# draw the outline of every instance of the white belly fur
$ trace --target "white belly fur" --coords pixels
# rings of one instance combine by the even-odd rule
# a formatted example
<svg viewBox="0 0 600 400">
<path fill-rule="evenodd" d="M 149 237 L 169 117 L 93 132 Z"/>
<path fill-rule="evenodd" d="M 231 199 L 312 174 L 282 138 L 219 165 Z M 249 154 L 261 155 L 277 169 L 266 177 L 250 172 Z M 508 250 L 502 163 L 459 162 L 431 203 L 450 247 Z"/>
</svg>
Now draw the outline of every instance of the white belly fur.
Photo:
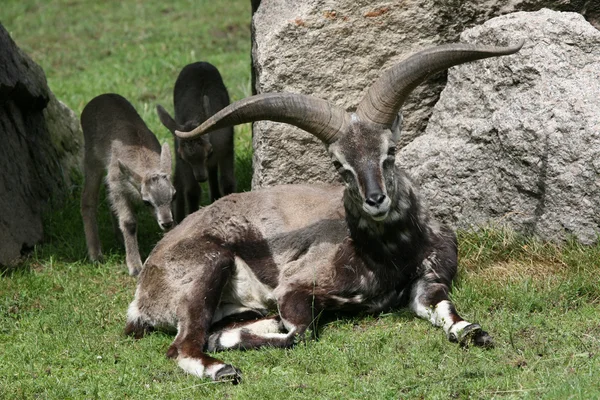
<svg viewBox="0 0 600 400">
<path fill-rule="evenodd" d="M 225 287 L 220 303 L 213 318 L 213 323 L 216 322 L 229 315 L 235 314 L 246 311 L 254 310 L 266 315 L 268 309 L 272 307 L 276 301 L 271 288 L 259 281 L 255 274 L 246 263 L 241 258 L 235 257 L 235 270 Z"/>
</svg>

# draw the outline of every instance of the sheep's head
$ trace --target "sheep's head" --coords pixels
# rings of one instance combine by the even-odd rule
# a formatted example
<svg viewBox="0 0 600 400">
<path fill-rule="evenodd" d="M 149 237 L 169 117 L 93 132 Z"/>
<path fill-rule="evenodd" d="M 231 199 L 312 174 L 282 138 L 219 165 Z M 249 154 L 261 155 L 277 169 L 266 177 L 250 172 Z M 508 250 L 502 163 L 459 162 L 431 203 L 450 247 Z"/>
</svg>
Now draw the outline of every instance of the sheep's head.
<svg viewBox="0 0 600 400">
<path fill-rule="evenodd" d="M 398 112 L 411 91 L 430 75 L 458 64 L 484 58 L 515 53 L 522 47 L 523 42 L 511 47 L 485 47 L 462 44 L 444 45 L 424 50 L 409 57 L 385 72 L 369 89 L 353 114 L 323 100 L 311 96 L 287 93 L 270 93 L 253 96 L 232 104 L 217 113 L 191 132 L 176 131 L 176 135 L 182 140 L 192 140 L 203 134 L 227 126 L 260 120 L 268 120 L 289 123 L 307 131 L 323 141 L 332 157 L 334 165 L 347 186 L 347 193 L 369 215 L 376 220 L 384 220 L 393 202 L 386 188 L 394 179 L 395 144 L 398 134 Z"/>
<path fill-rule="evenodd" d="M 397 136 L 393 134 L 394 130 L 362 122 L 356 114 L 351 114 L 348 131 L 339 138 L 328 145 L 328 151 L 332 159 L 333 164 L 347 188 L 347 195 L 370 216 L 376 220 L 384 220 L 389 211 L 392 203 L 388 190 L 394 178 L 394 168 Z"/>
</svg>

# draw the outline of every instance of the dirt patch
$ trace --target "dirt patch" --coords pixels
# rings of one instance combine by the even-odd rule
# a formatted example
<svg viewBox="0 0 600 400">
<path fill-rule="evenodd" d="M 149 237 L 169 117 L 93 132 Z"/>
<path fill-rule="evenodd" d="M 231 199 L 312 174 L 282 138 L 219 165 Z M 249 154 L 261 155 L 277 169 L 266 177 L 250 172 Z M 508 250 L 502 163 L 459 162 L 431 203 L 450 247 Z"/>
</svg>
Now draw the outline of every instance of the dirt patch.
<svg viewBox="0 0 600 400">
<path fill-rule="evenodd" d="M 488 281 L 505 282 L 518 282 L 527 279 L 532 279 L 536 281 L 544 281 L 550 279 L 554 279 L 567 274 L 569 268 L 563 263 L 558 261 L 536 260 L 512 260 L 508 261 L 503 261 L 495 262 L 483 268 L 476 270 L 467 270 L 466 275 L 475 275 Z"/>
</svg>

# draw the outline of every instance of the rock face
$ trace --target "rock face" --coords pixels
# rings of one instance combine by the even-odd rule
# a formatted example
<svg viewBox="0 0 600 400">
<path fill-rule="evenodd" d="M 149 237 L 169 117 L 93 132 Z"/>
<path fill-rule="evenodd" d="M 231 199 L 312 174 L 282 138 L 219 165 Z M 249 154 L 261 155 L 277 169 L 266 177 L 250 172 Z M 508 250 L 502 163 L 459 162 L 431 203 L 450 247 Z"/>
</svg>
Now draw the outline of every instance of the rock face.
<svg viewBox="0 0 600 400">
<path fill-rule="evenodd" d="M 600 28 L 600 2 L 585 0 L 476 0 L 407 0 L 399 2 L 376 0 L 269 0 L 261 3 L 253 18 L 254 37 L 253 55 L 257 92 L 286 91 L 309 94 L 323 98 L 349 110 L 354 109 L 369 85 L 387 68 L 414 52 L 433 45 L 456 41 L 463 30 L 481 23 L 495 16 L 521 10 L 538 10 L 543 7 L 564 11 L 579 11 Z M 305 132 L 287 125 L 260 121 L 254 125 L 254 168 L 253 187 L 298 182 L 330 182 L 338 179 L 323 146 Z M 403 146 L 423 132 L 433 107 L 445 82 L 446 74 L 440 74 L 418 88 L 403 107 L 404 123 Z"/>
<path fill-rule="evenodd" d="M 80 170 L 81 154 L 83 139 L 78 120 L 72 111 L 57 100 L 49 90 L 42 69 L 19 50 L 4 27 L 0 24 L 0 143 L 0 237 L 0 265 L 10 265 L 43 237 L 42 214 L 48 204 L 59 206 L 70 188 L 74 171 Z"/>
<path fill-rule="evenodd" d="M 545 239 L 563 240 L 572 234 L 584 243 L 596 242 L 600 228 L 600 33 L 579 14 L 555 12 L 546 9 L 533 13 L 520 12 L 496 18 L 461 34 L 461 41 L 477 43 L 513 42 L 521 37 L 526 39 L 524 47 L 516 55 L 462 65 L 451 69 L 447 85 L 435 107 L 424 135 L 417 138 L 399 152 L 398 162 L 412 173 L 436 216 L 459 227 L 484 224 L 491 221 L 509 225 L 523 232 L 536 234 Z"/>
</svg>

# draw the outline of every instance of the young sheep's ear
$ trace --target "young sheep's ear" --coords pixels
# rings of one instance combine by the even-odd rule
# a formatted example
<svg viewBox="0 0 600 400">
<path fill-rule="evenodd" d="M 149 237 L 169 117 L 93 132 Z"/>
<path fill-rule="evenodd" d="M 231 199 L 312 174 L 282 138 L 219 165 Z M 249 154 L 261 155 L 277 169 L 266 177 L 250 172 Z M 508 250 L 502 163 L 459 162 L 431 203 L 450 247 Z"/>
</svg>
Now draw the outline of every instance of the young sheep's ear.
<svg viewBox="0 0 600 400">
<path fill-rule="evenodd" d="M 392 135 L 392 139 L 396 142 L 398 141 L 400 137 L 400 133 L 402 128 L 403 118 L 401 113 L 398 113 L 392 125 L 391 129 Z"/>
<path fill-rule="evenodd" d="M 161 150 L 160 163 L 160 171 L 170 176 L 172 171 L 172 156 L 170 150 L 169 144 L 165 142 L 162 146 Z"/>
<path fill-rule="evenodd" d="M 117 160 L 118 165 L 121 173 L 137 188 L 139 189 L 141 187 L 142 177 L 126 165 L 120 160 Z"/>
<path fill-rule="evenodd" d="M 174 120 L 168 112 L 159 104 L 157 104 L 156 109 L 157 113 L 162 124 L 173 134 L 174 134 L 175 130 L 181 130 L 181 129 Z"/>
</svg>

